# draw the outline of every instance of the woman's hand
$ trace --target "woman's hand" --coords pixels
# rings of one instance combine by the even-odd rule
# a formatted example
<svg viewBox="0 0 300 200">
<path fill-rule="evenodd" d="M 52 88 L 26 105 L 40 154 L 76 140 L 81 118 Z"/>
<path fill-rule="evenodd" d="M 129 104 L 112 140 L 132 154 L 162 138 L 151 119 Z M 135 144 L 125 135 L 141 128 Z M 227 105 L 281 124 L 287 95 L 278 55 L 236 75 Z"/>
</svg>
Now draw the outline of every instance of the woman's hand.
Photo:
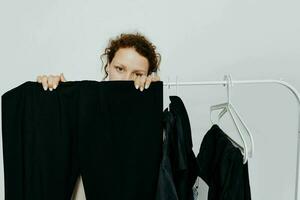
<svg viewBox="0 0 300 200">
<path fill-rule="evenodd" d="M 65 82 L 66 80 L 62 72 L 60 75 L 51 75 L 47 76 L 45 75 L 41 75 L 37 76 L 37 82 L 42 83 L 43 87 L 45 91 L 46 91 L 48 87 L 51 92 L 54 89 L 56 89 L 60 81 Z"/>
<path fill-rule="evenodd" d="M 134 78 L 134 82 L 136 89 L 139 89 L 140 87 L 140 91 L 143 91 L 145 89 L 149 88 L 149 87 L 151 83 L 152 82 L 159 81 L 160 79 L 160 77 L 154 72 L 151 73 L 151 74 L 147 76 L 145 75 L 139 76 L 135 75 Z"/>
</svg>

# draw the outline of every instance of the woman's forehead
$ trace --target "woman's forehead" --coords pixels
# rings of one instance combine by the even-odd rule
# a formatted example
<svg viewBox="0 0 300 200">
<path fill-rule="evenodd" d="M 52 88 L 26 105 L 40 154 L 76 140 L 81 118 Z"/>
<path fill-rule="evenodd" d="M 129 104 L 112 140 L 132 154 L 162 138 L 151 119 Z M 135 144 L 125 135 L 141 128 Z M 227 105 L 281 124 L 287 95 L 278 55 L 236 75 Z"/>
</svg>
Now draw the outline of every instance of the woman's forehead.
<svg viewBox="0 0 300 200">
<path fill-rule="evenodd" d="M 113 62 L 116 64 L 122 65 L 124 67 L 131 68 L 129 69 L 133 68 L 136 70 L 147 70 L 148 68 L 148 59 L 138 53 L 134 48 L 120 48 L 116 53 L 113 59 Z"/>
</svg>

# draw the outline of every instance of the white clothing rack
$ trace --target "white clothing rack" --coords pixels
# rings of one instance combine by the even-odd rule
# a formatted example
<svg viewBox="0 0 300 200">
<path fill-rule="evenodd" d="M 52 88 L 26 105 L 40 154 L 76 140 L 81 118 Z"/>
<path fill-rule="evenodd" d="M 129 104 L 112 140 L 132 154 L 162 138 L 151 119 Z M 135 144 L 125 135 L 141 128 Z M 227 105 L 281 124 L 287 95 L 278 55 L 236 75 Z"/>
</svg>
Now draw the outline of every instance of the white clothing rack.
<svg viewBox="0 0 300 200">
<path fill-rule="evenodd" d="M 300 200 L 298 196 L 299 195 L 298 190 L 299 192 L 299 170 L 300 164 L 299 166 L 300 146 L 300 97 L 299 93 L 293 86 L 286 82 L 281 80 L 232 80 L 231 83 L 234 84 L 279 84 L 284 86 L 290 90 L 294 95 L 296 98 L 298 102 L 298 125 L 297 152 L 297 156 L 296 171 L 295 192 L 295 200 Z M 188 86 L 207 85 L 223 85 L 225 86 L 229 83 L 226 81 L 211 81 L 191 82 L 177 82 L 176 78 L 176 82 L 173 82 L 163 83 L 164 86 L 169 86 L 167 87 L 174 86 Z"/>
</svg>

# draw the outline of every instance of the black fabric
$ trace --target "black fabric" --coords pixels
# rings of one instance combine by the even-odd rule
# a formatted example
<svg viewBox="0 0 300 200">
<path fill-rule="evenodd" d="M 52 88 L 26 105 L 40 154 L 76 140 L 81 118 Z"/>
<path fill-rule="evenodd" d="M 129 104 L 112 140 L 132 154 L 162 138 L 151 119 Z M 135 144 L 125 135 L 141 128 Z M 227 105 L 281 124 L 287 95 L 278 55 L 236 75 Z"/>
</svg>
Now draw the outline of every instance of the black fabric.
<svg viewBox="0 0 300 200">
<path fill-rule="evenodd" d="M 209 188 L 208 196 L 208 200 L 251 200 L 251 195 L 250 190 L 248 168 L 248 163 L 243 164 L 243 157 L 239 149 L 232 144 L 220 127 L 215 123 L 207 132 L 202 141 L 201 145 L 200 150 L 197 156 L 197 160 L 199 168 L 198 169 L 199 176 L 208 184 Z"/>
<path fill-rule="evenodd" d="M 173 161 L 174 168 L 174 180 L 179 200 L 193 200 L 193 192 L 192 188 L 194 184 L 197 177 L 197 167 L 196 158 L 194 153 L 192 149 L 193 147 L 191 129 L 188 114 L 185 107 L 183 102 L 180 97 L 176 96 L 170 96 L 170 111 L 173 115 L 175 119 L 174 139 L 173 144 L 174 144 L 173 149 L 174 149 L 173 156 L 170 157 Z"/>
<path fill-rule="evenodd" d="M 164 136 L 163 149 L 162 147 L 163 154 L 161 162 L 159 171 L 159 175 L 157 187 L 156 200 L 178 200 L 178 198 L 176 188 L 174 181 L 174 175 L 173 168 L 170 157 L 171 149 L 171 142 L 170 138 L 174 132 L 172 132 L 174 129 L 174 118 L 171 112 L 167 111 L 165 108 L 164 113 L 163 119 L 164 127 Z"/>
<path fill-rule="evenodd" d="M 176 96 L 170 96 L 170 110 L 165 109 L 164 112 L 166 116 L 165 124 L 164 124 L 166 136 L 165 142 L 164 153 L 165 159 L 162 160 L 162 165 L 160 173 L 163 174 L 160 183 L 165 189 L 164 191 L 159 190 L 156 200 L 171 200 L 175 199 L 182 200 L 193 200 L 193 186 L 197 177 L 197 166 L 196 158 L 192 149 L 193 148 L 189 118 L 183 102 L 180 97 Z M 176 196 L 174 193 L 174 186 L 176 191 Z"/>
<path fill-rule="evenodd" d="M 133 81 L 105 81 L 101 82 L 85 80 L 63 82 L 53 91 L 44 91 L 40 83 L 28 81 L 2 95 L 2 128 L 5 194 L 5 200 L 70 200 L 77 177 L 81 174 L 87 200 L 153 200 L 155 196 L 162 151 L 163 86 L 161 81 L 151 83 L 150 87 L 142 92 L 135 89 Z"/>
</svg>

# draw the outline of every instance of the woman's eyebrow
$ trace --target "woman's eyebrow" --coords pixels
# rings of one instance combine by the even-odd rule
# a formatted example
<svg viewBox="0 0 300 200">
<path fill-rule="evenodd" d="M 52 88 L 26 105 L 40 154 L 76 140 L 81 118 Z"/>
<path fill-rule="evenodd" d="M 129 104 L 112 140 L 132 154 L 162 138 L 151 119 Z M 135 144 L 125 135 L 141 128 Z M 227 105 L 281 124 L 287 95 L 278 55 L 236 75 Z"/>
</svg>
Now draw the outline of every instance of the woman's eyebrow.
<svg viewBox="0 0 300 200">
<path fill-rule="evenodd" d="M 137 72 L 145 72 L 145 70 L 134 70 Z"/>
<path fill-rule="evenodd" d="M 121 65 L 121 66 L 126 68 L 126 66 L 120 63 L 117 63 L 117 65 Z"/>
<path fill-rule="evenodd" d="M 145 72 L 146 74 L 146 71 L 142 69 L 133 70 L 136 72 Z M 118 63 L 116 64 L 126 68 L 126 66 L 120 63 Z"/>
</svg>

